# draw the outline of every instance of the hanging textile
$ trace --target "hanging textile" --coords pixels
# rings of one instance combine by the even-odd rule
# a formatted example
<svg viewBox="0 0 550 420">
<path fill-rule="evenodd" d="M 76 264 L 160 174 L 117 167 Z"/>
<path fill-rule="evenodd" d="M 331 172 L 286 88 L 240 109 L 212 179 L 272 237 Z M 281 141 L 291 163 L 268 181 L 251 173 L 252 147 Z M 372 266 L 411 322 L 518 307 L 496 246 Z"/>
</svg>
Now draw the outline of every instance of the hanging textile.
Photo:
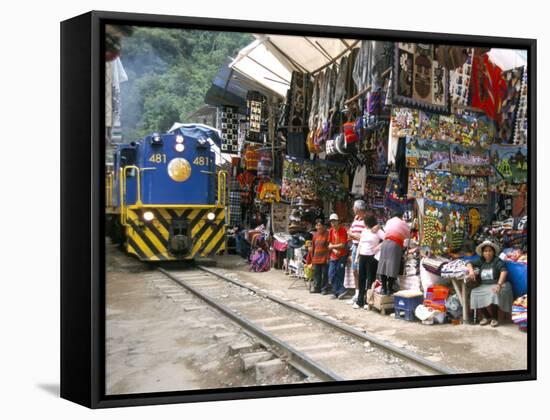
<svg viewBox="0 0 550 420">
<path fill-rule="evenodd" d="M 346 99 L 347 94 L 346 89 L 347 67 L 348 63 L 348 56 L 343 56 L 340 61 L 335 83 L 334 97 L 333 99 L 334 101 L 333 106 L 338 110 L 344 109 L 344 102 Z"/>
<path fill-rule="evenodd" d="M 469 89 L 471 81 L 472 68 L 474 49 L 463 47 L 459 53 L 461 62 L 465 58 L 464 64 L 452 68 L 449 72 L 450 84 L 450 101 L 453 106 L 467 106 L 469 102 Z"/>
<path fill-rule="evenodd" d="M 419 137 L 423 139 L 434 140 L 440 140 L 439 127 L 439 115 L 422 111 L 419 111 L 419 126 L 418 133 Z"/>
<path fill-rule="evenodd" d="M 246 140 L 250 142 L 259 143 L 263 143 L 263 135 L 266 133 L 267 129 L 265 122 L 267 115 L 267 98 L 259 92 L 253 91 L 249 91 L 247 94 L 247 123 L 248 127 L 246 135 Z"/>
<path fill-rule="evenodd" d="M 486 177 L 474 177 L 470 176 L 452 175 L 452 183 L 450 200 L 456 203 L 469 204 L 486 204 L 488 199 L 488 186 Z"/>
<path fill-rule="evenodd" d="M 439 255 L 459 250 L 462 245 L 464 237 L 466 225 L 466 216 L 467 212 L 464 206 L 451 203 L 434 201 L 426 199 L 424 203 L 424 213 L 421 232 L 421 246 L 429 248 L 434 255 Z"/>
<path fill-rule="evenodd" d="M 412 169 L 409 171 L 408 190 L 408 198 L 420 198 L 425 197 L 432 200 L 443 201 L 450 201 L 451 197 L 452 180 L 452 176 L 449 172 Z"/>
<path fill-rule="evenodd" d="M 494 168 L 493 175 L 490 179 L 489 185 L 491 191 L 497 192 L 507 195 L 518 195 L 523 192 L 527 191 L 528 162 L 527 161 L 527 146 L 517 146 L 493 145 L 491 148 L 491 162 Z"/>
<path fill-rule="evenodd" d="M 430 44 L 395 43 L 393 78 L 393 102 L 405 106 L 410 106 L 434 112 L 449 112 L 448 71 L 434 59 L 434 47 Z"/>
<path fill-rule="evenodd" d="M 241 196 L 240 185 L 238 181 L 235 177 L 232 177 L 230 182 L 229 195 L 229 226 L 236 226 L 240 225 L 242 221 L 241 206 Z"/>
<path fill-rule="evenodd" d="M 507 89 L 502 101 L 500 112 L 498 116 L 498 130 L 497 137 L 501 144 L 511 144 L 513 141 L 513 135 L 521 91 L 524 67 L 519 67 L 517 68 L 508 70 L 503 72 L 503 78 L 506 84 Z"/>
<path fill-rule="evenodd" d="M 414 137 L 408 137 L 406 140 L 406 165 L 410 168 L 416 168 L 436 170 L 449 171 L 450 169 L 450 162 L 449 145 L 441 142 L 421 139 Z"/>
<path fill-rule="evenodd" d="M 528 126 L 527 105 L 527 68 L 524 68 L 518 106 L 515 124 L 514 136 L 513 137 L 513 145 L 523 145 L 527 144 L 527 134 Z"/>
<path fill-rule="evenodd" d="M 451 170 L 453 174 L 487 176 L 491 174 L 492 172 L 489 150 L 480 148 L 470 148 L 455 144 L 450 145 L 451 155 Z"/>
<path fill-rule="evenodd" d="M 303 131 L 306 126 L 306 99 L 308 83 L 308 76 L 302 72 L 293 71 L 292 73 L 290 91 L 289 95 L 290 99 L 290 106 L 288 126 L 289 131 Z"/>
<path fill-rule="evenodd" d="M 220 149 L 222 153 L 237 154 L 239 150 L 238 138 L 239 120 L 238 108 L 226 106 L 224 107 L 219 107 L 217 112 L 218 120 L 218 126 L 221 131 L 221 144 Z"/>
<path fill-rule="evenodd" d="M 476 108 L 482 109 L 489 118 L 496 120 L 500 111 L 502 99 L 505 95 L 507 90 L 506 84 L 502 76 L 502 70 L 496 65 L 491 62 L 488 55 L 484 54 L 483 56 L 474 56 L 472 72 L 472 78 L 470 86 L 472 90 L 471 99 L 471 105 Z"/>
</svg>

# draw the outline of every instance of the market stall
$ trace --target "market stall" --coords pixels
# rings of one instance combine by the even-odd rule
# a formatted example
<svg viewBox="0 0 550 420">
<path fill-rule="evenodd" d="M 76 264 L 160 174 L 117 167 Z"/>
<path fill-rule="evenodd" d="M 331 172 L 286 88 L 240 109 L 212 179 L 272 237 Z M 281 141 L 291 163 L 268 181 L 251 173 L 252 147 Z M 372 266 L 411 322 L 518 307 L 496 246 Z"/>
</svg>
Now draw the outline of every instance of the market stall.
<svg viewBox="0 0 550 420">
<path fill-rule="evenodd" d="M 310 239 L 317 220 L 326 221 L 325 215 L 335 213 L 346 228 L 354 220 L 352 208 L 355 200 L 365 200 L 368 214 L 374 214 L 382 227 L 394 211 L 402 212 L 412 231 L 404 246 L 404 266 L 399 279 L 401 289 L 423 292 L 425 306 L 456 320 L 469 321 L 470 315 L 465 267 L 468 261 L 475 261 L 474 246 L 488 239 L 505 251 L 498 257 L 505 259 L 515 298 L 527 294 L 527 177 L 528 165 L 526 104 L 527 100 L 527 71 L 525 57 L 512 50 L 495 50 L 438 45 L 266 35 L 258 35 L 253 43 L 241 51 L 229 67 L 234 76 L 250 79 L 257 89 L 248 89 L 243 96 L 244 108 L 219 108 L 224 151 L 233 154 L 230 182 L 230 225 L 247 232 L 241 235 L 250 248 L 248 259 L 258 245 L 248 241 L 253 232 L 260 232 L 274 267 L 288 267 L 297 254 L 303 260 L 304 248 L 288 246 Z M 429 299 L 430 293 L 440 286 L 449 288 L 444 299 Z"/>
</svg>

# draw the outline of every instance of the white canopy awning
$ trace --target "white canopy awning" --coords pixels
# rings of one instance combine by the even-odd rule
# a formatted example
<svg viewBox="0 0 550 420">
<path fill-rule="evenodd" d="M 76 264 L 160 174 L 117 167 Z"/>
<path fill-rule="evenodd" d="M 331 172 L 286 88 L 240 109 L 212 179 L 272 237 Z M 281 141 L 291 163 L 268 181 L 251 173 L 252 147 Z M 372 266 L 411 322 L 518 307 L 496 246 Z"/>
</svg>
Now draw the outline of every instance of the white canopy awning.
<svg viewBox="0 0 550 420">
<path fill-rule="evenodd" d="M 489 59 L 504 71 L 523 66 L 527 64 L 527 50 L 505 49 L 500 49 L 492 48 L 488 53 Z"/>
<path fill-rule="evenodd" d="M 357 46 L 357 40 L 330 38 L 322 38 L 298 36 L 255 34 L 256 40 L 240 51 L 237 57 L 229 66 L 234 69 L 280 95 L 285 96 L 291 82 L 291 72 L 295 70 L 313 73 L 349 52 L 353 46 Z"/>
</svg>

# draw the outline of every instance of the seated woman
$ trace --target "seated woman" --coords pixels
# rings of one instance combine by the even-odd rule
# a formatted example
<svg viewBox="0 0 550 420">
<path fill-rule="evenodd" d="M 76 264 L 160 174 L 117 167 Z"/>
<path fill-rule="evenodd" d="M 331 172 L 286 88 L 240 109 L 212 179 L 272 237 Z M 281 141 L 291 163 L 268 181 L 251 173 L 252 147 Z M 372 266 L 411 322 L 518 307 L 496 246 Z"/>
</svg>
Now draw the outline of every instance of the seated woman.
<svg viewBox="0 0 550 420">
<path fill-rule="evenodd" d="M 474 267 L 479 268 L 479 285 L 475 286 L 471 291 L 470 306 L 473 309 L 480 309 L 483 315 L 480 325 L 483 326 L 489 324 L 493 327 L 498 327 L 497 312 L 498 308 L 505 312 L 511 312 L 513 300 L 513 296 L 511 284 L 506 280 L 507 274 L 507 269 L 505 264 L 497 255 L 500 251 L 499 246 L 489 241 L 485 241 L 476 247 L 476 253 L 481 256 L 480 260 L 468 263 L 469 274 L 468 281 L 475 281 L 476 277 L 474 271 Z M 491 315 L 488 309 L 489 305 L 497 305 L 494 309 L 494 319 Z"/>
</svg>

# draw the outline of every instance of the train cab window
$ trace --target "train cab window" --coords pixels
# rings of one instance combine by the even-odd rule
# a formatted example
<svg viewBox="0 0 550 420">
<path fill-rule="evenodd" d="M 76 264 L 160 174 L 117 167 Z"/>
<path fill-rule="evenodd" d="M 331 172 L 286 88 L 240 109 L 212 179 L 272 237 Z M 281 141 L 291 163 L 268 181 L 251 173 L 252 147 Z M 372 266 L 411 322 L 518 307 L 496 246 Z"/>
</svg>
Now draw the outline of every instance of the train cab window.
<svg viewBox="0 0 550 420">
<path fill-rule="evenodd" d="M 137 159 L 137 150 L 134 148 L 127 148 L 129 149 L 125 149 L 121 150 L 120 155 L 120 166 L 123 167 L 136 165 Z M 134 169 L 132 169 L 127 171 L 127 176 L 134 176 Z"/>
</svg>

